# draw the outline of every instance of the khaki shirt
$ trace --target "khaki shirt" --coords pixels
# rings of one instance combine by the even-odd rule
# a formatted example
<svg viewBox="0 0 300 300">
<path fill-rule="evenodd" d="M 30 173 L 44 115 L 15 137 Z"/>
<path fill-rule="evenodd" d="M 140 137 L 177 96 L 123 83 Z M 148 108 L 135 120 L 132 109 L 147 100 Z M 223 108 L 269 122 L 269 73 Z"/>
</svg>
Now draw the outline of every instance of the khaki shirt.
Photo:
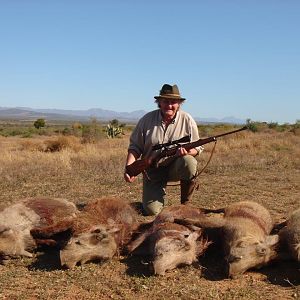
<svg viewBox="0 0 300 300">
<path fill-rule="evenodd" d="M 160 144 L 170 142 L 179 139 L 188 135 L 192 136 L 191 137 L 191 143 L 199 139 L 198 127 L 195 121 L 191 116 L 191 115 L 179 109 L 176 114 L 176 116 L 172 122 L 168 126 L 163 122 L 161 112 L 159 108 L 146 114 L 140 119 L 130 137 L 130 142 L 128 150 L 134 150 L 137 154 L 143 158 L 145 157 L 149 157 L 152 152 L 153 154 L 152 147 L 158 143 Z M 204 147 L 200 147 L 195 148 L 198 150 L 198 153 L 202 151 Z"/>
</svg>

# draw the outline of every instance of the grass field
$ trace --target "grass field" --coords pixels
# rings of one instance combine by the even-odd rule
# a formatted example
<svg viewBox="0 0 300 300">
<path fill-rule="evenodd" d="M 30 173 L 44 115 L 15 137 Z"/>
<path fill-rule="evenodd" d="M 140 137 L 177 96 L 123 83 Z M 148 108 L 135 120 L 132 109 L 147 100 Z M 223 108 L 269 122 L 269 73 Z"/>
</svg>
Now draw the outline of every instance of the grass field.
<svg viewBox="0 0 300 300">
<path fill-rule="evenodd" d="M 237 299 L 300 299 L 300 266 L 291 261 L 277 262 L 263 269 L 250 271 L 234 281 L 225 277 L 221 254 L 209 252 L 196 264 L 171 271 L 164 277 L 152 276 L 147 260 L 139 257 L 116 257 L 111 261 L 100 264 L 92 263 L 77 267 L 72 270 L 62 270 L 59 266 L 57 253 L 48 253 L 38 252 L 33 259 L 15 259 L 4 265 L 0 265 L 0 299 Z M 141 190 L 141 176 L 132 185 L 123 181 L 123 172 L 128 143 L 128 134 L 116 139 L 101 139 L 95 143 L 80 143 L 79 138 L 73 137 L 41 136 L 24 139 L 19 137 L 0 137 L 0 208 L 27 197 L 46 196 L 66 198 L 76 203 L 86 202 L 101 196 L 118 196 L 129 202 L 136 203 L 140 202 Z M 200 187 L 194 194 L 193 204 L 199 207 L 222 207 L 235 201 L 246 200 L 257 201 L 268 208 L 276 222 L 282 221 L 291 211 L 300 206 L 300 136 L 292 132 L 267 130 L 255 133 L 249 131 L 230 136 L 218 141 L 215 152 L 209 165 L 199 177 Z M 179 204 L 179 186 L 167 187 L 168 205 Z M 211 143 L 199 157 L 199 170 L 203 167 L 209 158 L 212 147 Z M 56 152 L 47 151 L 51 145 L 60 145 Z"/>
</svg>

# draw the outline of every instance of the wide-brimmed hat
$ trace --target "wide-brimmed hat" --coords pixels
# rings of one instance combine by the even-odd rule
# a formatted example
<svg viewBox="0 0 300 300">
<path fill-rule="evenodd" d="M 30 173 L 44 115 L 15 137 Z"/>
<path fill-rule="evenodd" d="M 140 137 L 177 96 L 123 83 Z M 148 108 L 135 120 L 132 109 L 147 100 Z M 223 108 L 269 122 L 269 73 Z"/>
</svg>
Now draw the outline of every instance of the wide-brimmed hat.
<svg viewBox="0 0 300 300">
<path fill-rule="evenodd" d="M 181 97 L 181 96 L 177 85 L 173 85 L 173 86 L 168 84 L 164 84 L 161 89 L 160 91 L 160 95 L 158 96 L 154 96 L 154 98 L 158 100 L 162 98 L 171 99 L 175 99 L 183 101 L 186 99 Z"/>
</svg>

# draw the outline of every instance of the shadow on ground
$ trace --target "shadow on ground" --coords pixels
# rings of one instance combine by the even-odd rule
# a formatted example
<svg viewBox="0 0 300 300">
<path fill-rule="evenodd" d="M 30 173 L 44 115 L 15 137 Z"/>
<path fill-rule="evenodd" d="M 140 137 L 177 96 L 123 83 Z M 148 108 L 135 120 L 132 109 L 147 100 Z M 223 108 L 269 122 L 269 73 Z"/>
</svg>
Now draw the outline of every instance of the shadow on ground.
<svg viewBox="0 0 300 300">
<path fill-rule="evenodd" d="M 31 270 L 40 270 L 47 271 L 62 270 L 60 261 L 59 250 L 53 249 L 50 250 L 48 249 L 37 253 L 35 261 L 30 265 L 28 269 Z"/>
<path fill-rule="evenodd" d="M 216 251 L 212 250 L 208 250 L 204 255 L 203 257 L 199 258 L 199 264 L 201 265 L 202 269 L 202 277 L 210 281 L 219 281 L 223 280 L 227 278 L 227 275 L 225 266 L 225 262 L 221 255 Z"/>
<path fill-rule="evenodd" d="M 151 258 L 146 256 L 129 256 L 125 258 L 121 261 L 121 262 L 127 265 L 127 267 L 126 274 L 130 276 L 139 277 L 149 277 L 153 275 L 153 272 Z"/>
<path fill-rule="evenodd" d="M 269 266 L 265 267 L 258 271 L 267 276 L 267 279 L 271 284 L 278 285 L 285 287 L 300 286 L 300 264 L 295 261 L 289 260 L 291 261 L 279 261 L 274 263 Z"/>
</svg>

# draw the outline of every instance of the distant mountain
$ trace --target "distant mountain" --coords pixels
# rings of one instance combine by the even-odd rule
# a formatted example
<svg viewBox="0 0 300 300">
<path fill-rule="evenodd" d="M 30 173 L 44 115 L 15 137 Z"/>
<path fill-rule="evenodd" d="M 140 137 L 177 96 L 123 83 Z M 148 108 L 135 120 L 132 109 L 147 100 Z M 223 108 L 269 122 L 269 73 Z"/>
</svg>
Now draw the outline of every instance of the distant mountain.
<svg viewBox="0 0 300 300">
<path fill-rule="evenodd" d="M 109 121 L 113 119 L 117 119 L 122 122 L 130 122 L 134 123 L 143 116 L 147 112 L 143 110 L 139 110 L 131 112 L 117 112 L 109 110 L 105 110 L 98 108 L 93 108 L 86 110 L 72 110 L 50 109 L 34 109 L 26 107 L 18 107 L 12 108 L 4 107 L 0 107 L 0 119 L 32 120 L 38 118 L 43 118 L 49 120 L 71 120 L 86 121 L 93 117 L 101 121 Z M 243 124 L 247 121 L 239 119 L 233 117 L 226 117 L 221 119 L 215 118 L 199 118 L 195 117 L 196 122 L 203 123 L 220 123 Z"/>
<path fill-rule="evenodd" d="M 219 123 L 236 124 L 245 124 L 246 122 L 246 120 L 236 118 L 232 116 L 228 117 L 225 117 L 220 119 L 216 118 L 195 118 L 196 122 L 207 124 L 205 123 Z"/>
<path fill-rule="evenodd" d="M 0 119 L 13 120 L 31 120 L 39 118 L 42 118 L 52 120 L 69 120 L 71 116 L 59 114 L 48 114 L 40 112 L 37 112 L 33 110 L 28 109 L 12 108 L 0 108 Z"/>
<path fill-rule="evenodd" d="M 146 111 L 141 110 L 130 112 L 117 112 L 109 110 L 105 110 L 98 108 L 90 108 L 92 109 L 84 110 L 70 110 L 48 109 L 29 109 L 36 112 L 38 112 L 48 114 L 59 114 L 71 116 L 84 117 L 91 118 L 89 117 L 94 117 L 102 119 L 109 119 L 113 118 L 122 119 L 137 119 L 144 115 Z"/>
<path fill-rule="evenodd" d="M 44 118 L 48 120 L 73 120 L 86 121 L 93 117 L 103 121 L 108 121 L 113 119 L 117 119 L 123 122 L 135 122 L 147 112 L 141 110 L 130 112 L 115 112 L 115 111 L 99 109 L 95 108 L 87 110 L 71 110 L 49 109 L 34 109 L 26 107 L 6 108 L 0 106 L 0 119 L 6 119 L 29 120 L 39 118 Z"/>
</svg>

